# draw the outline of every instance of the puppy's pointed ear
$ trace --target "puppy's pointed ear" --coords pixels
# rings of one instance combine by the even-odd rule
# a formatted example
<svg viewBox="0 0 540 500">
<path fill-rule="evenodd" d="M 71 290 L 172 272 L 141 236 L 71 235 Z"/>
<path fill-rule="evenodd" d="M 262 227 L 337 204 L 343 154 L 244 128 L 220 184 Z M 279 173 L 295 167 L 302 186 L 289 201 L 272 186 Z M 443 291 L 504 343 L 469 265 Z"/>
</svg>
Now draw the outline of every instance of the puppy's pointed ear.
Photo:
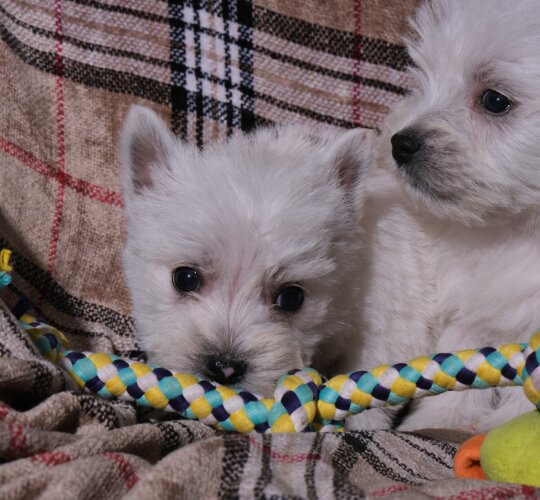
<svg viewBox="0 0 540 500">
<path fill-rule="evenodd" d="M 335 138 L 329 145 L 329 161 L 338 177 L 340 183 L 343 188 L 351 197 L 355 197 L 360 191 L 367 173 L 370 160 L 371 142 L 373 131 L 357 128 L 342 133 Z"/>
<path fill-rule="evenodd" d="M 155 183 L 157 169 L 168 168 L 167 161 L 175 143 L 175 138 L 165 123 L 154 111 L 142 106 L 134 105 L 129 110 L 121 135 L 121 156 L 125 196 L 140 194 L 145 188 L 152 188 Z"/>
</svg>

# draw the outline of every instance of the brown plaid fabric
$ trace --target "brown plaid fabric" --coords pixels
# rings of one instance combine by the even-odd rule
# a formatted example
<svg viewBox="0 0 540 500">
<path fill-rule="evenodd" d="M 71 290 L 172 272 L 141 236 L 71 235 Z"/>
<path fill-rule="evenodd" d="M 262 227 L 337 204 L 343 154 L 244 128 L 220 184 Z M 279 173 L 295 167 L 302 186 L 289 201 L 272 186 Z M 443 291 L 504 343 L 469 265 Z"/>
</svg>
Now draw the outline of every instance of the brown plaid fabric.
<svg viewBox="0 0 540 500">
<path fill-rule="evenodd" d="M 167 0 L 1 0 L 0 5 L 0 246 L 13 249 L 14 283 L 2 291 L 2 300 L 11 307 L 23 293 L 31 298 L 40 317 L 66 332 L 74 349 L 113 351 L 124 356 L 136 349 L 129 300 L 121 270 L 123 231 L 122 204 L 118 179 L 117 134 L 129 104 L 138 103 L 155 108 L 181 137 L 199 144 L 268 122 L 295 122 L 332 127 L 378 127 L 388 109 L 409 86 L 400 34 L 406 32 L 406 19 L 419 0 Z M 404 498 L 470 498 L 535 497 L 532 488 L 453 479 L 452 459 L 459 436 L 438 432 L 429 436 L 386 432 L 366 433 L 247 436 L 219 433 L 201 424 L 183 421 L 168 415 L 78 393 L 58 369 L 41 359 L 2 301 L 0 305 L 0 498 L 116 498 L 125 494 L 133 498 L 268 498 L 339 498 L 397 496 Z"/>
<path fill-rule="evenodd" d="M 182 137 L 199 144 L 269 122 L 300 122 L 333 127 L 378 126 L 390 105 L 407 89 L 406 54 L 397 42 L 405 27 L 405 18 L 414 8 L 418 0 L 259 1 L 34 0 L 3 0 L 0 4 L 2 36 L 0 94 L 0 154 L 2 158 L 0 244 L 14 249 L 15 279 L 5 298 L 11 304 L 23 292 L 38 305 L 40 315 L 69 334 L 75 347 L 110 349 L 122 354 L 134 348 L 129 300 L 122 275 L 120 253 L 123 235 L 122 204 L 118 179 L 117 133 L 130 103 L 141 103 L 156 109 Z"/>
</svg>

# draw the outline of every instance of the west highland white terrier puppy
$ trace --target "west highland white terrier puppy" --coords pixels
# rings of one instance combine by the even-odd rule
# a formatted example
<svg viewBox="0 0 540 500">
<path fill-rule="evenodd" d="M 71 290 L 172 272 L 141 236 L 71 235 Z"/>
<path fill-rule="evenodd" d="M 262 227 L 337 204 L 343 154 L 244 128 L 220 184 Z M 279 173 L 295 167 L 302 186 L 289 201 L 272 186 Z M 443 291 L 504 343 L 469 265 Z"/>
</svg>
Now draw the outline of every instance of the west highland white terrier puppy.
<svg viewBox="0 0 540 500">
<path fill-rule="evenodd" d="M 300 127 L 265 128 L 200 150 L 177 139 L 155 113 L 143 107 L 131 108 L 122 135 L 123 188 L 128 235 L 124 253 L 125 270 L 132 297 L 137 336 L 152 362 L 187 373 L 192 373 L 270 397 L 278 377 L 293 368 L 309 365 L 326 366 L 354 340 L 353 314 L 357 300 L 352 270 L 358 260 L 358 224 L 354 216 L 365 172 L 370 141 L 367 132 L 357 130 L 320 136 Z"/>
<path fill-rule="evenodd" d="M 412 25 L 416 33 L 407 46 L 414 63 L 411 70 L 415 88 L 388 117 L 381 141 L 380 161 L 385 167 L 368 181 L 364 239 L 369 265 L 363 268 L 361 308 L 363 343 L 358 365 L 363 367 L 399 361 L 418 355 L 529 340 L 531 334 L 540 324 L 540 2 L 536 0 L 436 0 L 422 5 Z M 519 387 L 446 394 L 418 401 L 398 429 L 403 430 L 448 427 L 464 427 L 483 432 L 533 408 Z M 391 413 L 374 410 L 351 420 L 352 428 L 383 428 L 389 426 Z"/>
</svg>

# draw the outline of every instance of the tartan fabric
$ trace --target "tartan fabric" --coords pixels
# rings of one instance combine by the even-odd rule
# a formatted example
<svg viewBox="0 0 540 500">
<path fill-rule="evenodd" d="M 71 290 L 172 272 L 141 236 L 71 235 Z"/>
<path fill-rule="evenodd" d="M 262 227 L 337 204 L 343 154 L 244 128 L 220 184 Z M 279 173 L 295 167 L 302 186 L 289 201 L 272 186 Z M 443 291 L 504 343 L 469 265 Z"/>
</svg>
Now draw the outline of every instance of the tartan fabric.
<svg viewBox="0 0 540 500">
<path fill-rule="evenodd" d="M 332 127 L 378 127 L 388 109 L 411 84 L 404 71 L 408 61 L 399 39 L 418 0 L 239 0 L 219 1 L 191 0 L 1 0 L 0 13 L 0 246 L 13 250 L 13 283 L 2 290 L 2 299 L 12 307 L 22 293 L 30 297 L 40 317 L 66 333 L 74 349 L 111 352 L 121 355 L 137 354 L 129 301 L 121 269 L 123 219 L 118 177 L 117 134 L 130 103 L 149 105 L 164 117 L 180 136 L 199 145 L 264 123 L 297 122 Z M 0 498 L 90 498 L 218 497 L 341 498 L 390 496 L 409 497 L 535 497 L 531 488 L 452 479 L 451 462 L 459 436 L 437 433 L 431 437 L 387 432 L 331 435 L 255 436 L 222 435 L 203 425 L 174 419 L 121 402 L 108 402 L 77 393 L 56 367 L 41 358 L 0 302 Z"/>
<path fill-rule="evenodd" d="M 413 10 L 418 0 L 383 2 L 379 0 L 301 1 L 221 1 L 4 0 L 0 5 L 2 35 L 0 97 L 0 154 L 2 159 L 0 243 L 14 250 L 14 283 L 5 294 L 10 305 L 23 291 L 38 305 L 42 317 L 70 335 L 73 348 L 109 350 L 123 355 L 135 348 L 129 300 L 122 275 L 120 252 L 123 236 L 122 201 L 119 192 L 117 142 L 118 131 L 130 103 L 146 104 L 162 114 L 180 136 L 199 144 L 262 124 L 273 122 L 296 122 L 333 127 L 378 126 L 390 105 L 397 100 L 408 86 L 405 52 L 397 43 L 405 27 L 405 16 Z"/>
</svg>

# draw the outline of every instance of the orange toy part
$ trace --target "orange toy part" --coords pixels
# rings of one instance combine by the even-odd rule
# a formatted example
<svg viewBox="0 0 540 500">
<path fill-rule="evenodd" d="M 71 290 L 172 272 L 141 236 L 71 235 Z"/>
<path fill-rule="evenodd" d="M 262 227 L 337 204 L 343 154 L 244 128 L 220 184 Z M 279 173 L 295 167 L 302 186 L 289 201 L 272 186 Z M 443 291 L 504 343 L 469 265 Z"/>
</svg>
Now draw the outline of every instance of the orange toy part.
<svg viewBox="0 0 540 500">
<path fill-rule="evenodd" d="M 457 478 L 482 479 L 488 479 L 482 470 L 480 460 L 480 449 L 486 437 L 486 434 L 480 434 L 469 439 L 462 444 L 458 449 L 454 458 L 454 471 Z"/>
</svg>

